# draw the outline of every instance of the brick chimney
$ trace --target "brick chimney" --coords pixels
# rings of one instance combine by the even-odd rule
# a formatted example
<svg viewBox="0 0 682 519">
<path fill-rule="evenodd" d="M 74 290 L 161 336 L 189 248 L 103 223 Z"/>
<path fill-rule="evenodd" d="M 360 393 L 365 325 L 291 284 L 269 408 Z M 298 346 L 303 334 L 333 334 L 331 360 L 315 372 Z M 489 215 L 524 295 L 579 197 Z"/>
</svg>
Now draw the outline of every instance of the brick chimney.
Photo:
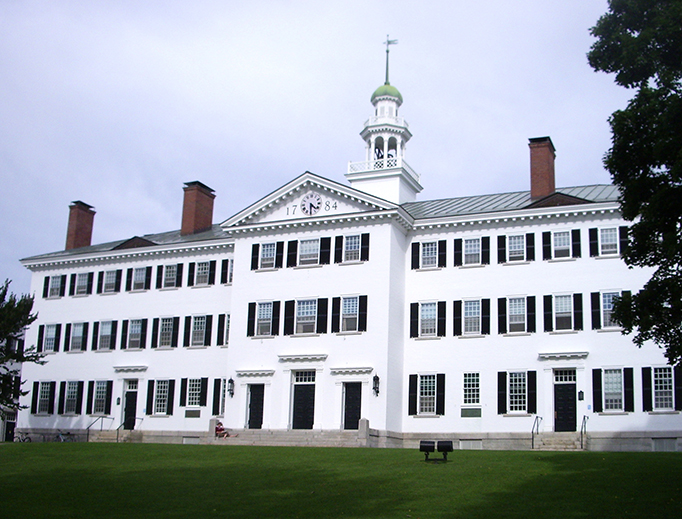
<svg viewBox="0 0 682 519">
<path fill-rule="evenodd" d="M 91 206 L 81 201 L 73 201 L 69 207 L 69 216 L 65 249 L 69 250 L 81 247 L 90 246 L 91 242 L 95 212 Z"/>
<path fill-rule="evenodd" d="M 529 138 L 530 156 L 531 190 L 531 200 L 536 200 L 555 193 L 555 149 L 550 137 Z"/>
<path fill-rule="evenodd" d="M 212 189 L 198 181 L 194 181 L 185 183 L 184 192 L 184 198 L 181 229 L 181 235 L 187 235 L 196 233 L 210 229 L 212 225 L 213 211 L 213 203 L 215 195 Z"/>
</svg>

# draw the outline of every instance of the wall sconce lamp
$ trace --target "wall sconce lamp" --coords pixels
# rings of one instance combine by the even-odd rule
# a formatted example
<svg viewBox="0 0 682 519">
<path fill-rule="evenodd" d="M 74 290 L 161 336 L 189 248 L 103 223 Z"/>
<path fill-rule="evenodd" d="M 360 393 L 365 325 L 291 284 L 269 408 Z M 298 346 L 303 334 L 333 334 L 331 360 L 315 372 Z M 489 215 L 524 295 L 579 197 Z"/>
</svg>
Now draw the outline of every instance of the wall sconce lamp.
<svg viewBox="0 0 682 519">
<path fill-rule="evenodd" d="M 234 380 L 231 378 L 230 378 L 227 383 L 227 390 L 229 394 L 229 395 L 231 399 L 234 395 Z"/>
<path fill-rule="evenodd" d="M 380 380 L 379 376 L 375 374 L 373 378 L 373 391 L 375 396 L 378 396 L 379 394 Z"/>
<path fill-rule="evenodd" d="M 578 399 L 579 401 L 583 401 L 584 399 L 584 393 L 581 389 L 578 393 Z"/>
</svg>

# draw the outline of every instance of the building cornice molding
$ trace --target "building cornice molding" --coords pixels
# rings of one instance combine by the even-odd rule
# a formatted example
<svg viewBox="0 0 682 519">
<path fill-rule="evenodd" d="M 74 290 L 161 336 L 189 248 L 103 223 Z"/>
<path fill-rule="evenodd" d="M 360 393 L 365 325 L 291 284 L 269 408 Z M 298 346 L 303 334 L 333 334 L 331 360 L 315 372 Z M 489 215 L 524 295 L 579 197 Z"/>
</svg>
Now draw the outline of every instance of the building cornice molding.
<svg viewBox="0 0 682 519">
<path fill-rule="evenodd" d="M 580 351 L 578 352 L 562 352 L 540 353 L 538 355 L 538 359 L 542 361 L 545 360 L 581 360 L 586 359 L 590 352 Z"/>
<path fill-rule="evenodd" d="M 114 371 L 117 373 L 141 372 L 146 372 L 149 366 L 146 365 L 134 365 L 130 366 L 114 366 Z"/>
<path fill-rule="evenodd" d="M 295 355 L 278 355 L 279 362 L 286 363 L 311 362 L 325 362 L 328 356 L 327 354 L 297 354 Z"/>
<path fill-rule="evenodd" d="M 330 371 L 331 375 L 355 375 L 362 374 L 366 375 L 373 372 L 373 367 L 343 367 L 341 368 L 331 368 Z"/>
<path fill-rule="evenodd" d="M 236 370 L 236 377 L 269 377 L 274 376 L 275 370 L 266 370 L 263 369 L 259 370 Z"/>
</svg>

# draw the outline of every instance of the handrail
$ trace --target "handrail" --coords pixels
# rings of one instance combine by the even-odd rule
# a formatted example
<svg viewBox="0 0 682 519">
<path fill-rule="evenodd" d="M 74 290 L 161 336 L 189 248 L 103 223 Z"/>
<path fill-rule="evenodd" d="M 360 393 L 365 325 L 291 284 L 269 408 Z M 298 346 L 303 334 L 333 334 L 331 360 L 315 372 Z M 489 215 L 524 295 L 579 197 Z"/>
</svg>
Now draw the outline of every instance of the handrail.
<svg viewBox="0 0 682 519">
<path fill-rule="evenodd" d="M 584 414 L 580 431 L 580 445 L 582 450 L 583 448 L 583 435 L 587 436 L 586 435 L 586 430 L 587 422 L 589 418 L 586 414 L 585 416 Z"/>
<path fill-rule="evenodd" d="M 112 417 L 104 416 L 100 416 L 94 420 L 91 424 L 86 427 L 86 442 L 90 441 L 89 440 L 89 434 L 90 428 L 94 425 L 99 421 L 101 422 L 100 425 L 100 431 L 102 430 L 103 424 L 103 419 L 107 419 L 114 420 L 114 418 Z"/>
<path fill-rule="evenodd" d="M 119 441 L 119 437 L 120 429 L 125 425 L 126 421 L 125 419 L 117 428 L 116 431 L 117 434 L 116 439 L 117 444 Z M 135 416 L 135 420 L 138 420 L 143 421 L 144 418 L 136 417 Z"/>
<path fill-rule="evenodd" d="M 536 434 L 539 434 L 539 430 L 540 424 L 541 423 L 543 419 L 540 415 L 536 415 L 534 420 L 533 425 L 531 432 L 531 449 L 534 449 L 534 438 Z"/>
</svg>

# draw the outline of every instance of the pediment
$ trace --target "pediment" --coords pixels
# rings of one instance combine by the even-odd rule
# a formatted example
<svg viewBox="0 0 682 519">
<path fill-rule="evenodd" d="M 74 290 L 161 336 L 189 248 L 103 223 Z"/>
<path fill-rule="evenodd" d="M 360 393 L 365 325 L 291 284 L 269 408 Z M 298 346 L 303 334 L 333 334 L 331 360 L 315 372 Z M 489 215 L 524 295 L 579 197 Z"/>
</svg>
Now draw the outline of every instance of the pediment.
<svg viewBox="0 0 682 519">
<path fill-rule="evenodd" d="M 157 245 L 151 241 L 141 237 L 136 236 L 121 243 L 111 250 L 121 250 L 152 246 Z"/>
<path fill-rule="evenodd" d="M 578 205 L 590 203 L 590 201 L 585 199 L 562 193 L 556 192 L 533 202 L 526 207 L 531 208 L 553 207 L 573 205 Z"/>
<path fill-rule="evenodd" d="M 247 225 L 259 225 L 279 222 L 286 223 L 300 221 L 331 218 L 366 212 L 375 212 L 385 210 L 396 210 L 398 206 L 385 200 L 319 176 L 307 172 L 233 216 L 221 224 L 224 229 Z"/>
</svg>

